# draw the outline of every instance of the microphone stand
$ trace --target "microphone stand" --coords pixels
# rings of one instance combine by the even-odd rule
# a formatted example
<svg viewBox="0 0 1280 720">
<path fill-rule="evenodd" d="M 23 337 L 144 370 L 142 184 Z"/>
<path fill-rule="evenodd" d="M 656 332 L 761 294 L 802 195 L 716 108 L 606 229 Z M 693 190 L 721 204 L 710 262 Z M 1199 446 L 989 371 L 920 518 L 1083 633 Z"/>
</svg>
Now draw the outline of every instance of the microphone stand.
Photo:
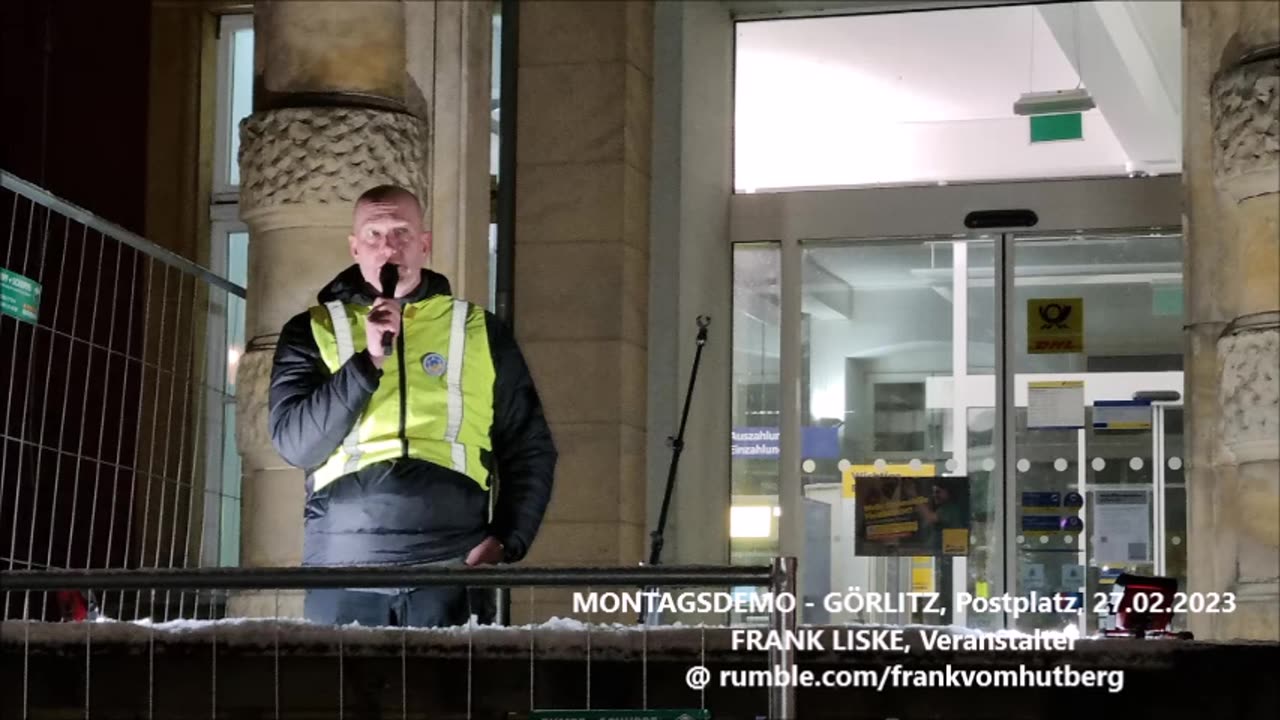
<svg viewBox="0 0 1280 720">
<path fill-rule="evenodd" d="M 668 445 L 673 449 L 663 499 L 656 529 L 651 532 L 651 546 L 648 565 L 657 566 L 661 561 L 661 554 L 664 544 L 664 533 L 680 457 L 684 447 L 684 434 L 690 409 L 691 399 L 710 322 L 710 316 L 701 315 L 696 318 L 698 329 L 696 340 L 696 351 L 685 399 L 680 423 L 676 438 L 668 437 Z M 642 605 L 639 623 L 645 623 L 647 614 L 649 623 L 656 624 L 658 620 L 658 612 Z M 642 593 L 642 599 L 650 598 L 650 593 Z"/>
</svg>

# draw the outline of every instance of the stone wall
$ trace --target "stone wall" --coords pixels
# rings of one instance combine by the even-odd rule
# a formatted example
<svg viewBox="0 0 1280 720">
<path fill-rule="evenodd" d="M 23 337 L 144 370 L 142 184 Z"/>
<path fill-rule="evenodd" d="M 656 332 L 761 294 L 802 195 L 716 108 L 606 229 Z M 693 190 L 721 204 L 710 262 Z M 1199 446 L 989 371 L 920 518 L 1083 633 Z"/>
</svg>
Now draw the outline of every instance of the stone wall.
<svg viewBox="0 0 1280 720">
<path fill-rule="evenodd" d="M 1189 584 L 1192 591 L 1233 591 L 1241 599 L 1240 611 L 1227 615 L 1203 615 L 1192 618 L 1192 628 L 1200 637 L 1280 639 L 1280 370 L 1280 185 L 1280 7 L 1270 2 L 1191 2 L 1184 4 L 1184 166 L 1188 339 L 1187 360 L 1189 543 Z"/>
</svg>

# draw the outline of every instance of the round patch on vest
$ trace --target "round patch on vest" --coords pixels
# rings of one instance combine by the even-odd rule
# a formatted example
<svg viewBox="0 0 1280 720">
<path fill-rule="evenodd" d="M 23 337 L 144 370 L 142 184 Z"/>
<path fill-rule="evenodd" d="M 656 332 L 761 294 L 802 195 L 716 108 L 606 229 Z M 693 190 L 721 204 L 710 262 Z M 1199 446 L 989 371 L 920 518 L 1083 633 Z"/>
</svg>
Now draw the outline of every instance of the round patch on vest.
<svg viewBox="0 0 1280 720">
<path fill-rule="evenodd" d="M 434 377 L 439 377 L 445 374 L 447 367 L 446 359 L 442 355 L 433 352 L 425 355 L 422 359 L 422 366 L 427 374 Z"/>
</svg>

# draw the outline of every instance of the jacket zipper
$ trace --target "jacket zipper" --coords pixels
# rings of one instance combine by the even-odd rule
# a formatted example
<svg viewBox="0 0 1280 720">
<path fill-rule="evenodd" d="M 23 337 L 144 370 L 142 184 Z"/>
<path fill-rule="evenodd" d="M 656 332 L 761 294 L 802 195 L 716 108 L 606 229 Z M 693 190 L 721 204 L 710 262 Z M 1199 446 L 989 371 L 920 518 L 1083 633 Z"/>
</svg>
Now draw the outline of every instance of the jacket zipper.
<svg viewBox="0 0 1280 720">
<path fill-rule="evenodd" d="M 408 459 L 408 447 L 406 431 L 407 409 L 407 391 L 404 334 L 404 312 L 402 304 L 400 310 L 401 316 L 400 331 L 397 335 L 397 348 L 400 391 L 400 416 L 399 435 L 402 447 L 402 457 Z"/>
</svg>

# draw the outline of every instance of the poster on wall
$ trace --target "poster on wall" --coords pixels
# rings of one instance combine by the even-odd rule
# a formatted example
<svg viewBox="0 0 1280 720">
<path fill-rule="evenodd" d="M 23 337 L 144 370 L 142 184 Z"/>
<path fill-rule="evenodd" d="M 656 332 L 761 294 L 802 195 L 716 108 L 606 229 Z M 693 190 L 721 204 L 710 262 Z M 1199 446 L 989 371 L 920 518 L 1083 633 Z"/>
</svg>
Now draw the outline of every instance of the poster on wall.
<svg viewBox="0 0 1280 720">
<path fill-rule="evenodd" d="M 969 487 L 967 477 L 910 477 L 895 475 L 877 475 L 857 478 L 857 491 L 855 551 L 858 556 L 964 556 L 968 554 L 970 526 Z"/>
<path fill-rule="evenodd" d="M 1150 562 L 1151 514 L 1150 497 L 1145 491 L 1100 491 L 1095 494 L 1093 547 L 1095 560 L 1102 563 L 1137 564 Z"/>
<path fill-rule="evenodd" d="M 1084 381 L 1037 381 L 1028 383 L 1028 400 L 1027 423 L 1028 429 L 1073 429 L 1084 428 L 1085 422 Z"/>
</svg>

